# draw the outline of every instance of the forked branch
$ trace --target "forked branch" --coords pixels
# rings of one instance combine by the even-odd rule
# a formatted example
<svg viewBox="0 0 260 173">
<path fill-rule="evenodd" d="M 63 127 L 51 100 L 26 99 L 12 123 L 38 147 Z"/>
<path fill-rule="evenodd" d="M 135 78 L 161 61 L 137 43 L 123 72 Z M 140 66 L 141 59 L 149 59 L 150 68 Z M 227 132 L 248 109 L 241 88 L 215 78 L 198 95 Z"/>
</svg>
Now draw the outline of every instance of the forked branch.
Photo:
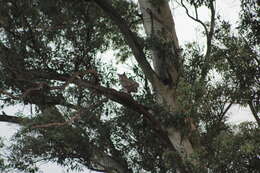
<svg viewBox="0 0 260 173">
<path fill-rule="evenodd" d="M 209 33 L 209 32 L 206 25 L 201 21 L 198 17 L 197 7 L 194 7 L 195 11 L 195 13 L 196 17 L 193 17 L 190 13 L 187 7 L 183 2 L 183 0 L 181 0 L 181 4 L 184 9 L 185 9 L 187 16 L 196 22 L 202 25 L 203 28 L 205 32 L 207 37 L 208 37 Z"/>
<path fill-rule="evenodd" d="M 195 13 L 195 17 L 194 17 L 190 14 L 188 9 L 186 5 L 184 4 L 183 0 L 181 0 L 181 4 L 185 10 L 188 17 L 195 21 L 196 22 L 202 25 L 203 28 L 205 32 L 206 38 L 206 43 L 207 47 L 206 52 L 204 56 L 204 65 L 202 68 L 202 73 L 201 71 L 202 76 L 201 79 L 204 80 L 208 71 L 208 64 L 209 58 L 211 51 L 211 46 L 214 33 L 215 23 L 215 9 L 214 2 L 212 1 L 210 1 L 209 7 L 211 15 L 210 16 L 210 23 L 209 30 L 206 25 L 206 24 L 199 19 L 198 14 L 197 8 L 198 7 L 194 6 Z"/>
</svg>

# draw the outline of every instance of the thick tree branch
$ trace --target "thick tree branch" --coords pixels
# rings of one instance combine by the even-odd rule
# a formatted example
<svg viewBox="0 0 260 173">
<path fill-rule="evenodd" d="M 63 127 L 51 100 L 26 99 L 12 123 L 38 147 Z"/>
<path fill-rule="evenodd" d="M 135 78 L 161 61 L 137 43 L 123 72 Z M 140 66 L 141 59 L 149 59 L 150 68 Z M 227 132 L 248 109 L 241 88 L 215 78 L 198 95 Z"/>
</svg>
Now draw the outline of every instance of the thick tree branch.
<svg viewBox="0 0 260 173">
<path fill-rule="evenodd" d="M 134 55 L 139 65 L 144 73 L 147 77 L 149 81 L 153 84 L 158 83 L 159 80 L 156 74 L 147 60 L 145 55 L 143 51 L 143 47 L 139 42 L 137 37 L 136 34 L 131 31 L 130 28 L 125 20 L 118 14 L 116 9 L 106 0 L 94 0 L 94 1 L 109 17 L 113 20 L 120 30 L 130 48 L 131 48 Z"/>
<path fill-rule="evenodd" d="M 36 78 L 46 79 L 51 80 L 56 80 L 65 82 L 70 81 L 70 82 L 82 87 L 98 93 L 101 94 L 107 98 L 139 113 L 143 115 L 148 122 L 150 122 L 150 123 L 153 128 L 158 134 L 158 136 L 164 140 L 166 145 L 170 145 L 169 140 L 167 135 L 161 126 L 159 122 L 155 119 L 151 109 L 135 101 L 131 95 L 123 92 L 121 92 L 111 88 L 107 88 L 99 85 L 94 84 L 86 80 L 78 79 L 80 78 L 75 78 L 75 75 L 61 74 L 59 74 L 55 72 L 51 73 L 40 71 L 34 72 L 35 71 L 31 71 L 27 73 L 33 73 Z"/>
<path fill-rule="evenodd" d="M 8 115 L 7 115 L 4 113 L 2 114 L 0 114 L 0 120 L 1 122 L 5 122 L 17 124 L 22 124 L 20 123 L 26 119 L 24 118 L 19 117 Z"/>
<path fill-rule="evenodd" d="M 72 82 L 75 83 L 75 84 L 91 90 L 93 90 L 99 93 L 116 102 L 133 110 L 139 113 L 144 115 L 144 117 L 150 121 L 155 129 L 160 130 L 161 128 L 158 122 L 154 119 L 152 114 L 149 112 L 149 108 L 139 103 L 132 98 L 129 94 L 122 92 L 116 90 L 111 88 L 108 88 L 101 86 L 94 85 L 88 82 L 88 81 L 76 79 Z"/>
<path fill-rule="evenodd" d="M 139 113 L 144 115 L 154 126 L 157 130 L 161 129 L 159 124 L 152 116 L 150 112 L 149 114 L 149 108 L 145 107 L 145 106 L 140 104 L 132 98 L 129 94 L 122 92 L 120 92 L 116 90 L 111 88 L 107 88 L 99 85 L 94 84 L 86 80 L 82 80 L 76 77 L 81 74 L 86 74 L 84 73 L 77 72 L 72 75 L 64 74 L 66 75 L 59 74 L 54 72 L 54 73 L 43 72 L 37 71 L 31 71 L 27 73 L 30 74 L 34 74 L 34 77 L 39 78 L 43 78 L 49 80 L 57 80 L 65 82 L 65 84 L 64 85 L 51 87 L 47 83 L 43 83 L 39 84 L 39 86 L 46 85 L 47 85 L 48 88 L 53 89 L 65 89 L 66 86 L 71 83 L 78 85 L 91 90 L 99 93 L 110 99 L 127 107 Z M 22 94 L 24 95 L 18 96 L 14 96 L 10 94 L 7 93 L 7 95 L 13 98 L 18 99 L 24 98 L 27 94 Z M 32 89 L 26 90 L 26 92 L 24 93 L 29 93 L 29 91 L 36 89 L 34 88 Z M 26 71 L 25 74 L 26 76 Z M 37 88 L 38 91 L 38 86 Z"/>
<path fill-rule="evenodd" d="M 112 100 L 137 112 L 144 115 L 147 119 L 155 125 L 155 127 L 158 127 L 158 122 L 155 121 L 152 116 L 149 112 L 149 108 L 148 108 L 134 100 L 132 96 L 130 94 L 122 92 L 116 90 L 111 88 L 107 88 L 99 85 L 94 84 L 87 80 L 84 80 L 77 78 L 79 72 L 76 72 L 76 73 L 72 75 L 64 74 L 59 74 L 55 72 L 52 73 L 36 71 L 31 71 L 27 73 L 33 73 L 36 78 L 43 78 L 49 80 L 56 80 L 65 82 L 65 84 L 59 87 L 60 86 L 52 87 L 55 88 L 63 88 L 69 84 L 69 83 L 73 83 L 84 88 L 86 88 L 95 92 L 97 92 Z"/>
</svg>

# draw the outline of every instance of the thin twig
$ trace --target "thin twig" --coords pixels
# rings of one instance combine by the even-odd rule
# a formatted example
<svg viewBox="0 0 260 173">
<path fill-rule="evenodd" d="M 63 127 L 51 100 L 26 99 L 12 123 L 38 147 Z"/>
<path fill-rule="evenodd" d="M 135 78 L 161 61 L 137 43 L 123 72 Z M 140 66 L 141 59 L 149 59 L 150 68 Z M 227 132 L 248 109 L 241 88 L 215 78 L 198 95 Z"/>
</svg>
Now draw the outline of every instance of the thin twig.
<svg viewBox="0 0 260 173">
<path fill-rule="evenodd" d="M 196 17 L 196 18 L 190 15 L 190 14 L 188 9 L 183 2 L 183 0 L 181 0 L 181 4 L 184 8 L 186 12 L 186 13 L 188 16 L 189 17 L 196 22 L 197 22 L 202 25 L 205 31 L 207 37 L 209 35 L 208 32 L 208 30 L 205 24 L 200 20 Z"/>
<path fill-rule="evenodd" d="M 230 103 L 229 104 L 226 108 L 221 114 L 219 117 L 219 121 L 222 121 L 223 118 L 226 114 L 233 104 L 232 102 Z"/>
<path fill-rule="evenodd" d="M 206 25 L 198 18 L 198 14 L 197 7 L 194 6 L 195 10 L 195 15 L 196 17 L 191 16 L 188 9 L 183 2 L 183 0 L 181 0 L 181 4 L 184 8 L 188 17 L 202 25 L 203 29 L 204 28 L 206 36 L 206 46 L 207 44 L 206 52 L 204 56 L 204 66 L 202 68 L 202 76 L 201 78 L 203 81 L 206 76 L 208 67 L 207 63 L 211 52 L 211 44 L 214 33 L 215 23 L 215 8 L 213 2 L 210 2 L 210 7 L 209 7 L 211 14 L 210 26 L 209 30 L 208 30 Z"/>
</svg>

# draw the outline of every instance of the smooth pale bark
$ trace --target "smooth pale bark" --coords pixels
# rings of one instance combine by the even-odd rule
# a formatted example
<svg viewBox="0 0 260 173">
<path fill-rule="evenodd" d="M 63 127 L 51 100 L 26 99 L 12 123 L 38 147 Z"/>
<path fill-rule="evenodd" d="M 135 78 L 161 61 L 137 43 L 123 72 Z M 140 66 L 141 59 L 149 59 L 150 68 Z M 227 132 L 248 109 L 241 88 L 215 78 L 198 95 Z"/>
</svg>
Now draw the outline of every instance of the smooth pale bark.
<svg viewBox="0 0 260 173">
<path fill-rule="evenodd" d="M 149 0 L 139 0 L 139 3 L 143 18 L 145 31 L 148 37 L 150 37 L 159 41 L 160 39 L 160 44 L 166 44 L 171 45 L 169 50 L 172 56 L 165 57 L 161 54 L 165 53 L 155 47 L 152 51 L 153 55 L 153 65 L 155 70 L 161 79 L 171 78 L 173 84 L 176 84 L 178 76 L 177 61 L 178 63 L 178 54 L 180 49 L 175 29 L 174 23 L 168 2 L 166 1 L 162 1 L 156 4 L 156 7 L 153 7 Z M 161 68 L 164 66 L 164 69 Z M 162 71 L 165 70 L 165 72 Z"/>
<path fill-rule="evenodd" d="M 148 37 L 156 38 L 156 40 L 159 40 L 164 43 L 171 44 L 171 52 L 172 56 L 164 57 L 161 56 L 162 52 L 161 52 L 155 48 L 152 49 L 153 60 L 153 64 L 155 71 L 161 79 L 170 77 L 171 85 L 164 83 L 160 85 L 153 86 L 155 90 L 158 97 L 158 102 L 166 106 L 173 112 L 178 112 L 178 107 L 176 101 L 177 97 L 176 92 L 176 86 L 179 75 L 178 66 L 178 62 L 180 57 L 179 52 L 180 49 L 175 29 L 174 22 L 168 2 L 167 0 L 159 2 L 155 5 L 151 3 L 151 0 L 138 0 L 143 18 L 144 23 L 145 31 Z M 190 142 L 187 138 L 182 136 L 180 131 L 174 127 L 166 129 L 170 140 L 175 149 L 179 153 L 183 160 L 189 158 L 194 152 L 193 148 Z M 162 68 L 166 68 L 166 73 L 161 73 Z M 166 74 L 171 74 L 168 76 L 161 76 Z M 163 66 L 166 62 L 168 66 Z M 168 62 L 173 62 L 169 64 Z"/>
</svg>

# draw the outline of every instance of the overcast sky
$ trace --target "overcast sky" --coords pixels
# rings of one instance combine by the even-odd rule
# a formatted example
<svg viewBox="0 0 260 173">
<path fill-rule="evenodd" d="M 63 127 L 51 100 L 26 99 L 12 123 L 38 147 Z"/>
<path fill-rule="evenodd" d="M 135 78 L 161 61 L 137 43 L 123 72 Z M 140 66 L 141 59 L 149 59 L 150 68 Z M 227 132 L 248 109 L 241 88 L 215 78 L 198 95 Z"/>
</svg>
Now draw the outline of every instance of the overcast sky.
<svg viewBox="0 0 260 173">
<path fill-rule="evenodd" d="M 197 33 L 198 30 L 201 30 L 201 26 L 195 23 L 189 19 L 186 15 L 184 10 L 176 5 L 172 6 L 175 10 L 173 13 L 177 34 L 181 45 L 189 41 L 199 41 L 199 42 L 203 41 L 200 34 Z M 233 24 L 238 19 L 239 7 L 239 0 L 218 0 L 217 7 L 217 12 L 221 14 L 227 20 L 232 21 Z M 229 121 L 230 123 L 237 124 L 243 121 L 254 121 L 253 117 L 250 113 L 248 108 L 244 108 L 239 106 L 233 106 L 229 112 L 228 112 L 230 116 Z M 15 132 L 18 128 L 16 125 L 0 122 L 0 136 L 7 138 L 7 139 L 11 137 Z M 67 173 L 65 169 L 60 167 L 55 164 L 42 164 L 40 167 L 43 173 Z M 18 109 L 23 112 L 27 110 L 25 107 L 11 107 L 4 110 L 7 114 L 14 114 Z M 204 20 L 208 20 L 208 10 L 202 9 L 198 15 Z M 89 173 L 92 171 L 85 170 L 84 173 Z M 68 173 L 76 173 L 72 171 Z M 113 55 L 110 52 L 109 55 Z M 122 68 L 126 68 L 123 65 Z"/>
</svg>

